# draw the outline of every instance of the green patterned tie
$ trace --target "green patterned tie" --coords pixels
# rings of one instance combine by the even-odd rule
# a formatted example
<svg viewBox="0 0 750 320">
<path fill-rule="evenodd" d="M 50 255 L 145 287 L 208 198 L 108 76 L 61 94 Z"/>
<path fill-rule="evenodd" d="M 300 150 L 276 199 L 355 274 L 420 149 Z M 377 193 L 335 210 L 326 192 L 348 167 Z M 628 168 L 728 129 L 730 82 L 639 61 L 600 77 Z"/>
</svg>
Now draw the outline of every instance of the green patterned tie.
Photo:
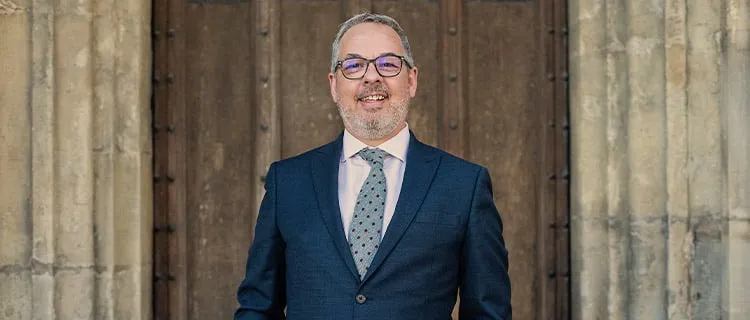
<svg viewBox="0 0 750 320">
<path fill-rule="evenodd" d="M 349 233 L 349 244 L 360 278 L 364 277 L 375 254 L 379 247 L 382 231 L 383 219 L 387 189 L 385 175 L 383 171 L 383 161 L 387 154 L 384 150 L 364 148 L 357 154 L 368 162 L 371 168 L 368 176 L 361 188 L 355 205 Z"/>
</svg>

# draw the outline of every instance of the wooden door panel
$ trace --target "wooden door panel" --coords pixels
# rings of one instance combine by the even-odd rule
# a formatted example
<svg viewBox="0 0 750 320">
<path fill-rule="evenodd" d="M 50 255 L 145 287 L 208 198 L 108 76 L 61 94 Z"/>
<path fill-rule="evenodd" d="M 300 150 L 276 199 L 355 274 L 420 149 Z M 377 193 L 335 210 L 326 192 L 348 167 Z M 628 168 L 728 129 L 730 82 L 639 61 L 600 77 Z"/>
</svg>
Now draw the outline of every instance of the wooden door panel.
<svg viewBox="0 0 750 320">
<path fill-rule="evenodd" d="M 538 27 L 537 5 L 529 2 L 499 4 L 487 2 L 469 2 L 467 6 L 468 50 L 468 121 L 469 133 L 468 158 L 489 168 L 493 181 L 495 201 L 504 221 L 504 234 L 510 253 L 510 270 L 513 292 L 514 319 L 534 319 L 539 301 L 538 297 L 537 224 L 539 193 L 537 189 L 540 172 L 541 138 L 540 109 L 545 107 L 538 99 L 540 85 L 549 85 L 540 82 L 543 72 L 540 68 L 542 53 L 537 43 Z"/>
<path fill-rule="evenodd" d="M 251 3 L 218 4 L 188 4 L 186 10 L 184 35 L 187 47 L 185 59 L 185 106 L 188 132 L 185 159 L 187 171 L 185 226 L 186 230 L 186 296 L 189 319 L 229 319 L 233 313 L 237 283 L 244 273 L 244 267 L 240 261 L 246 255 L 251 233 L 249 227 L 254 216 L 248 212 L 252 200 L 251 179 L 253 157 L 252 124 L 254 120 L 252 109 L 252 45 L 251 24 L 254 18 Z"/>
<path fill-rule="evenodd" d="M 341 1 L 281 1 L 281 46 L 280 63 L 281 77 L 280 81 L 282 130 L 281 139 L 282 157 L 290 157 L 328 142 L 337 136 L 343 128 L 338 111 L 330 95 L 327 76 L 330 69 L 331 43 L 341 21 L 343 8 Z"/>
<path fill-rule="evenodd" d="M 408 34 L 419 72 L 419 86 L 407 121 L 420 139 L 488 167 L 493 179 L 495 199 L 505 222 L 505 236 L 510 252 L 514 315 L 518 319 L 554 318 L 555 303 L 568 303 L 554 297 L 566 291 L 547 272 L 556 268 L 556 246 L 568 238 L 548 227 L 562 211 L 558 209 L 567 187 L 548 179 L 567 151 L 559 146 L 558 131 L 549 131 L 550 125 L 564 118 L 554 75 L 560 61 L 552 57 L 561 46 L 549 30 L 555 8 L 565 1 L 367 0 L 243 1 L 155 0 L 155 20 L 159 27 L 173 30 L 168 37 L 159 36 L 155 48 L 155 72 L 168 79 L 168 87 L 155 90 L 155 123 L 170 123 L 178 127 L 169 138 L 155 137 L 155 162 L 159 171 L 171 171 L 170 192 L 155 191 L 156 223 L 174 225 L 175 231 L 155 237 L 155 256 L 155 271 L 157 275 L 169 270 L 172 276 L 166 291 L 162 281 L 155 288 L 155 317 L 165 319 L 230 319 L 236 305 L 235 291 L 243 275 L 246 255 L 252 236 L 265 171 L 271 160 L 293 156 L 334 139 L 342 130 L 341 118 L 330 96 L 327 79 L 332 39 L 347 13 L 368 10 L 396 17 Z"/>
</svg>

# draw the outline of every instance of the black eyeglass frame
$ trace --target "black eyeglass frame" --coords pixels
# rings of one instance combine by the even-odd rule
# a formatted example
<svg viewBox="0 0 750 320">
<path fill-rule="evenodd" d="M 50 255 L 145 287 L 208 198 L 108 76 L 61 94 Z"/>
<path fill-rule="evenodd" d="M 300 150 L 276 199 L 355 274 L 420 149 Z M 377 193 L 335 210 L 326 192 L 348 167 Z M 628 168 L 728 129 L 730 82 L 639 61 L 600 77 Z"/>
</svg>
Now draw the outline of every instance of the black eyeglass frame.
<svg viewBox="0 0 750 320">
<path fill-rule="evenodd" d="M 368 70 L 370 64 L 374 65 L 377 73 L 382 77 L 386 78 L 398 76 L 402 70 L 405 63 L 408 68 L 412 68 L 411 64 L 402 56 L 394 54 L 385 54 L 372 59 L 367 59 L 363 57 L 353 57 L 347 58 L 343 60 L 337 61 L 335 67 L 334 72 L 340 69 L 342 70 L 342 74 L 346 79 L 353 80 L 359 80 L 363 78 L 366 74 Z M 399 66 L 399 70 L 396 74 L 387 76 L 381 74 L 374 62 L 378 59 L 382 58 L 387 56 L 397 57 L 401 61 L 401 65 Z M 359 59 L 364 60 L 367 62 L 362 76 L 353 78 L 348 77 L 343 71 L 342 65 L 345 61 L 351 59 Z"/>
</svg>

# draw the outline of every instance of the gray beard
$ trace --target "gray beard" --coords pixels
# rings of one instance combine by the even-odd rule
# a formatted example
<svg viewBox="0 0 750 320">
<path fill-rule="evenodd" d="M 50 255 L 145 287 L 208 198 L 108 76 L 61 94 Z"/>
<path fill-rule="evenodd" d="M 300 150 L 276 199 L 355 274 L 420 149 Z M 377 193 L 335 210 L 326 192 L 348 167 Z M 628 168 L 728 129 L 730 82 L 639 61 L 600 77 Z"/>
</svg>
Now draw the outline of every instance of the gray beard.
<svg viewBox="0 0 750 320">
<path fill-rule="evenodd" d="M 357 114 L 353 112 L 353 108 L 345 109 L 341 105 L 337 104 L 339 112 L 346 128 L 356 137 L 368 140 L 379 140 L 391 134 L 398 126 L 401 122 L 405 121 L 409 107 L 409 102 L 407 98 L 401 101 L 392 101 L 391 109 L 384 114 L 373 118 L 368 115 Z"/>
</svg>

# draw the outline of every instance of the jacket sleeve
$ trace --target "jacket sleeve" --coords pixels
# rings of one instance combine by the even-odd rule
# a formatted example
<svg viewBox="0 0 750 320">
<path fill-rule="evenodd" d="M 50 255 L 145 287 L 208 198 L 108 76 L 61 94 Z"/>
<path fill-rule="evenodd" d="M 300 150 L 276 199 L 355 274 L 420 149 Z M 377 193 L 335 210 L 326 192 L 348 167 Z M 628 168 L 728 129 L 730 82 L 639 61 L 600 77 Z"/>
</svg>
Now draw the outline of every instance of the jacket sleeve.
<svg viewBox="0 0 750 320">
<path fill-rule="evenodd" d="M 276 165 L 272 164 L 267 175 L 265 187 L 266 191 L 260 206 L 253 243 L 250 248 L 247 259 L 245 277 L 239 287 L 237 294 L 239 306 L 234 315 L 234 320 L 267 319 L 285 319 L 284 310 L 286 304 L 285 283 L 285 244 L 276 222 Z"/>
<path fill-rule="evenodd" d="M 508 254 L 502 234 L 503 228 L 501 219 L 493 200 L 491 181 L 487 169 L 481 168 L 476 179 L 475 188 L 463 246 L 460 271 L 460 296 L 459 319 L 476 319 L 511 320 L 511 287 L 508 272 Z"/>
</svg>

